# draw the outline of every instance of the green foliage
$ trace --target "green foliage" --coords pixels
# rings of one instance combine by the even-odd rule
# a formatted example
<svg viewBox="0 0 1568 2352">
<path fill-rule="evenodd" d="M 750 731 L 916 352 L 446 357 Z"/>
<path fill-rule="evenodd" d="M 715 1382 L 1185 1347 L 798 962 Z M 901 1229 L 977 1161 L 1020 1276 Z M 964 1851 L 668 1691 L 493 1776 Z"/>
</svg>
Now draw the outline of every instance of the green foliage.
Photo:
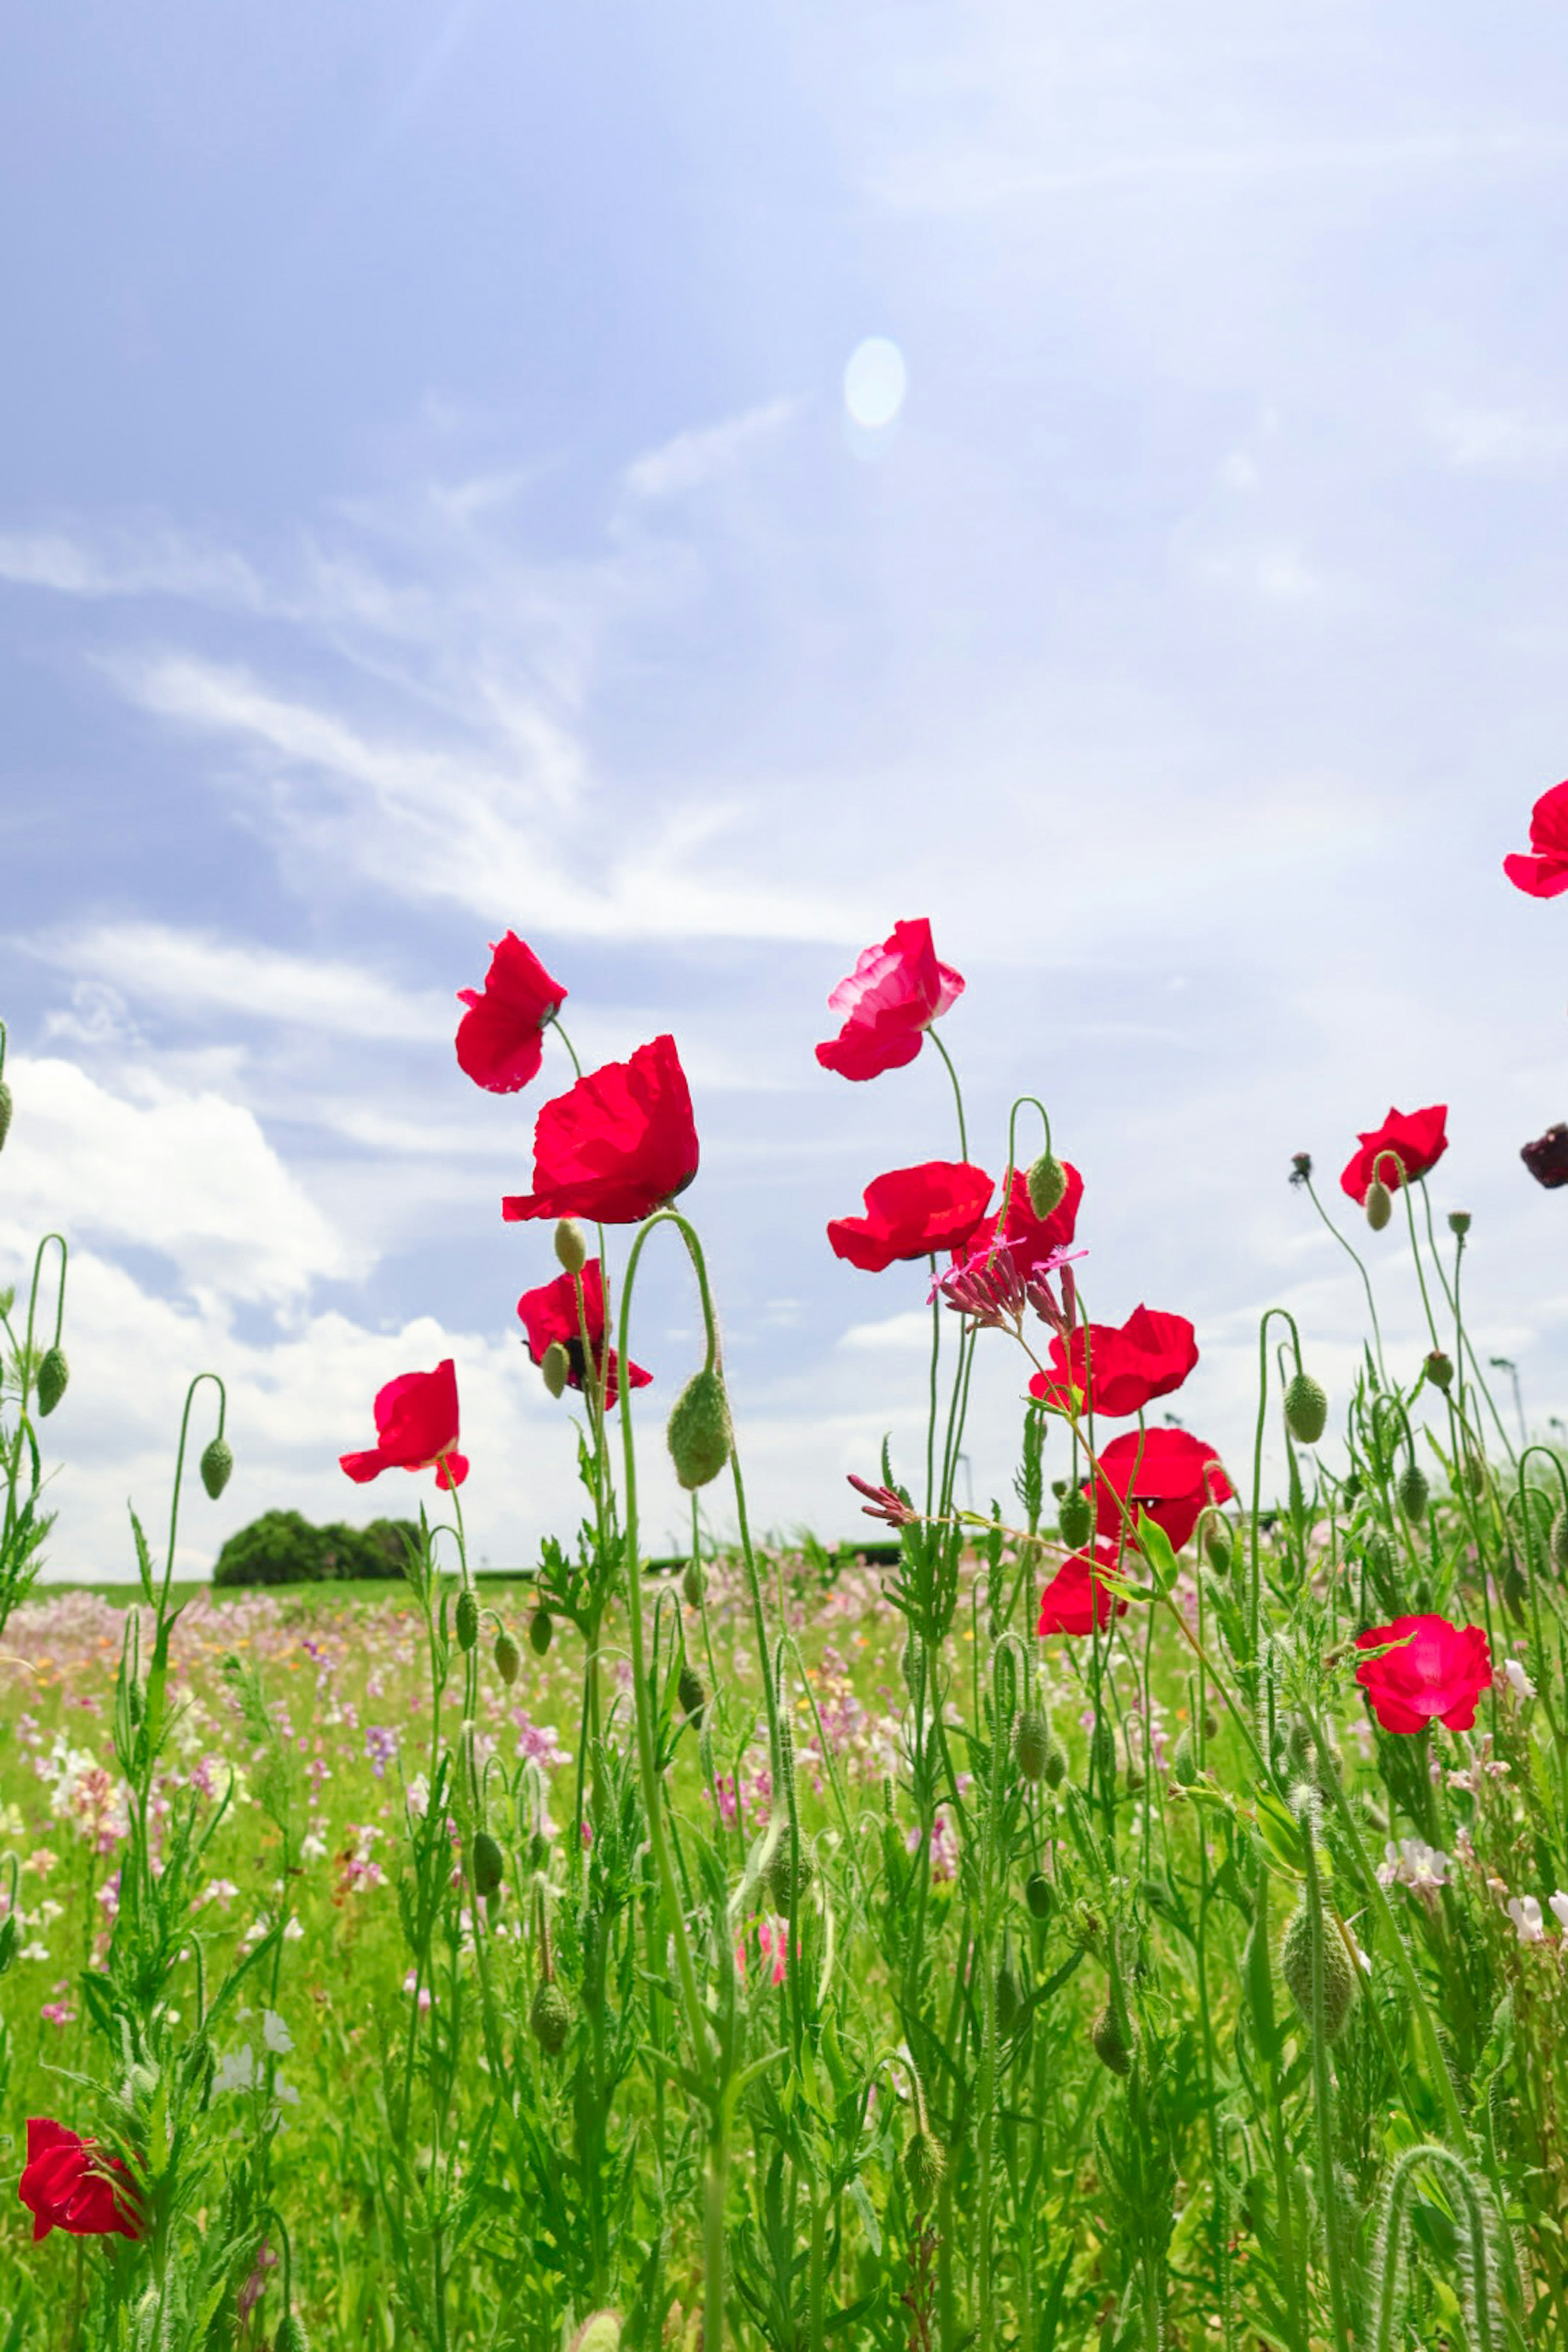
<svg viewBox="0 0 1568 2352">
<path fill-rule="evenodd" d="M 401 1579 L 419 1538 L 417 1523 L 380 1518 L 361 1528 L 337 1522 L 318 1528 L 292 1510 L 271 1510 L 225 1539 L 215 1564 L 212 1583 L 224 1587 L 268 1586 L 351 1580 Z"/>
</svg>

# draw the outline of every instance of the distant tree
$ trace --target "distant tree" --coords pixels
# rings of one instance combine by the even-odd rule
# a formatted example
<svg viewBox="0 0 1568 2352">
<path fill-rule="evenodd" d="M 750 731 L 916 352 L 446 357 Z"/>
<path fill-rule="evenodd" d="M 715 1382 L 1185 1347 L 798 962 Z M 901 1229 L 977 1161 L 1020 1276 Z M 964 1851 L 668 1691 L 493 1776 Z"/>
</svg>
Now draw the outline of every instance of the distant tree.
<svg viewBox="0 0 1568 2352">
<path fill-rule="evenodd" d="M 410 1549 L 419 1541 L 416 1521 L 379 1519 L 362 1528 L 337 1522 L 320 1528 L 294 1511 L 272 1510 L 230 1536 L 222 1548 L 213 1570 L 213 1584 L 226 1587 L 278 1585 L 328 1580 L 395 1580 L 402 1577 Z"/>
</svg>

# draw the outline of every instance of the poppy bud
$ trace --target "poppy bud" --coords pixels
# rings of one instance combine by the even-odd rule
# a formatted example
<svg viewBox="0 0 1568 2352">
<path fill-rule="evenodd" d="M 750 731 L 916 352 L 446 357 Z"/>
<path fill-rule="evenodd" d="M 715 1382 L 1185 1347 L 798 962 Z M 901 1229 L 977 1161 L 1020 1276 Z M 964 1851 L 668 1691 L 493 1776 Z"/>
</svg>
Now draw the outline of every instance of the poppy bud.
<svg viewBox="0 0 1568 2352">
<path fill-rule="evenodd" d="M 1321 1437 L 1327 1420 L 1328 1403 L 1326 1394 L 1319 1382 L 1303 1370 L 1298 1370 L 1288 1384 L 1284 1400 L 1285 1419 L 1291 1433 L 1301 1444 L 1315 1445 Z"/>
<path fill-rule="evenodd" d="M 566 1348 L 558 1340 L 552 1340 L 546 1348 L 540 1363 L 541 1375 L 549 1394 L 555 1399 L 562 1397 L 568 1383 L 570 1360 Z"/>
<path fill-rule="evenodd" d="M 1426 1515 L 1429 1496 L 1429 1484 L 1420 1466 L 1412 1460 L 1401 1474 L 1396 1486 L 1396 1493 L 1401 1508 L 1413 1523 L 1419 1523 Z"/>
<path fill-rule="evenodd" d="M 775 1910 L 785 1915 L 797 1908 L 816 1876 L 815 1864 L 809 1850 L 803 1844 L 799 1847 L 798 1872 L 793 1868 L 790 1836 L 786 1829 L 768 1864 L 767 1883 Z"/>
<path fill-rule="evenodd" d="M 1025 1885 L 1025 1898 L 1026 1906 L 1031 1916 L 1042 1922 L 1048 1919 L 1055 1906 L 1055 1891 L 1051 1880 L 1042 1873 L 1037 1871 L 1030 1874 Z"/>
<path fill-rule="evenodd" d="M 542 1830 L 535 1829 L 530 1839 L 528 1851 L 529 1865 L 531 1871 L 537 1873 L 547 1867 L 550 1853 L 550 1842 Z"/>
<path fill-rule="evenodd" d="M 1038 1706 L 1029 1706 L 1022 1710 L 1016 1723 L 1014 1740 L 1015 1757 L 1020 1775 L 1027 1781 L 1037 1782 L 1044 1777 L 1050 1747 L 1050 1727 L 1046 1715 Z"/>
<path fill-rule="evenodd" d="M 234 1465 L 232 1450 L 224 1439 L 214 1437 L 200 1457 L 199 1471 L 203 1485 L 209 1497 L 214 1500 L 218 1499 L 231 1476 Z"/>
<path fill-rule="evenodd" d="M 1387 1187 L 1379 1180 L 1374 1180 L 1369 1187 L 1365 1197 L 1364 1207 L 1367 1223 L 1373 1232 L 1382 1231 L 1389 1223 L 1392 1213 L 1392 1196 Z"/>
<path fill-rule="evenodd" d="M 679 1486 L 690 1492 L 717 1478 L 730 1458 L 733 1440 L 730 1410 L 722 1379 L 715 1368 L 696 1372 L 675 1402 L 668 1423 L 667 1440 Z"/>
<path fill-rule="evenodd" d="M 1182 1786 L 1190 1787 L 1195 1784 L 1201 1776 L 1191 1730 L 1184 1729 L 1177 1740 L 1173 1752 L 1171 1769 L 1173 1779 Z"/>
<path fill-rule="evenodd" d="M 529 1631 L 529 1639 L 535 1654 L 542 1658 L 550 1648 L 552 1633 L 552 1621 L 548 1611 L 541 1605 L 535 1612 L 531 1621 Z"/>
<path fill-rule="evenodd" d="M 1130 2021 L 1121 2002 L 1113 2001 L 1107 2004 L 1094 2022 L 1089 2036 L 1097 2055 L 1107 2068 L 1122 2077 L 1131 2073 L 1134 2037 Z"/>
<path fill-rule="evenodd" d="M 46 1417 L 52 1413 L 62 1399 L 68 1383 L 69 1369 L 64 1350 L 57 1345 L 47 1350 L 38 1365 L 36 1384 L 40 1414 Z"/>
<path fill-rule="evenodd" d="M 559 1985 L 552 1979 L 540 1983 L 535 1992 L 530 2012 L 530 2026 L 537 2042 L 547 2056 L 559 2055 L 572 2029 L 570 2007 Z"/>
<path fill-rule="evenodd" d="M 1452 1361 L 1442 1349 L 1433 1349 L 1425 1359 L 1425 1370 L 1427 1381 L 1445 1392 L 1451 1387 L 1454 1370 Z"/>
<path fill-rule="evenodd" d="M 304 2326 L 295 2314 L 289 2312 L 281 2320 L 273 2340 L 273 2352 L 309 2352 L 309 2340 Z"/>
<path fill-rule="evenodd" d="M 1461 1239 L 1468 1234 L 1472 1223 L 1471 1213 L 1457 1210 L 1449 1213 L 1447 1221 L 1451 1233 Z"/>
<path fill-rule="evenodd" d="M 1114 1794 L 1116 1769 L 1116 1750 L 1114 1735 L 1110 1724 L 1102 1717 L 1096 1724 L 1090 1744 L 1091 1763 L 1097 1783 L 1108 1799 Z"/>
<path fill-rule="evenodd" d="M 1063 1495 L 1058 1508 L 1058 1530 L 1061 1541 L 1070 1549 L 1076 1551 L 1088 1542 L 1093 1528 L 1093 1512 L 1088 1497 L 1080 1489 L 1074 1489 Z"/>
<path fill-rule="evenodd" d="M 590 2315 L 572 2341 L 569 2352 L 619 2352 L 622 2341 L 622 2322 L 616 2314 L 607 2309 Z"/>
<path fill-rule="evenodd" d="M 1042 1221 L 1049 1217 L 1061 1202 L 1067 1189 L 1067 1175 L 1061 1163 L 1047 1150 L 1040 1155 L 1026 1172 L 1026 1187 L 1031 1209 L 1035 1216 Z"/>
<path fill-rule="evenodd" d="M 516 1684 L 521 1664 L 521 1654 L 515 1640 L 503 1627 L 497 1634 L 493 1651 L 493 1658 L 496 1668 L 504 1685 L 510 1688 Z"/>
<path fill-rule="evenodd" d="M 1005 1940 L 1003 1957 L 997 1971 L 995 1989 L 995 2011 L 998 2029 L 1004 2034 L 1010 2032 L 1022 2005 L 1022 1998 L 1017 1979 L 1013 1968 L 1009 1950 Z"/>
<path fill-rule="evenodd" d="M 940 2192 L 946 2168 L 946 2157 L 941 2144 L 923 2123 L 911 2135 L 903 2151 L 903 2168 L 914 2210 L 918 2215 L 927 2212 Z"/>
<path fill-rule="evenodd" d="M 1550 1546 L 1552 1561 L 1560 1573 L 1568 1573 L 1568 1507 L 1559 1509 L 1552 1521 L 1550 1536 Z"/>
<path fill-rule="evenodd" d="M 1067 1774 L 1068 1767 L 1068 1758 L 1065 1748 L 1053 1731 L 1048 1741 L 1043 1776 L 1047 1786 L 1054 1790 L 1059 1788 Z"/>
<path fill-rule="evenodd" d="M 554 1233 L 554 1250 L 559 1263 L 569 1275 L 580 1274 L 586 1263 L 588 1254 L 586 1240 L 581 1226 L 572 1218 L 563 1217 L 558 1221 Z"/>
<path fill-rule="evenodd" d="M 479 1631 L 479 1608 L 477 1595 L 471 1587 L 465 1586 L 459 1592 L 456 1606 L 455 1622 L 458 1643 L 463 1651 L 470 1652 L 476 1647 Z"/>
<path fill-rule="evenodd" d="M 480 1831 L 474 1835 L 472 1853 L 472 1875 L 476 1895 L 486 1897 L 493 1896 L 504 1879 L 504 1858 L 499 1843 L 488 1832 Z"/>
<path fill-rule="evenodd" d="M 3 1149 L 11 1124 L 13 1113 L 13 1097 L 8 1083 L 0 1076 L 0 1149 Z"/>
<path fill-rule="evenodd" d="M 704 1581 L 700 1565 L 695 1559 L 686 1564 L 682 1578 L 682 1589 L 686 1600 L 692 1608 L 700 1608 L 704 1591 Z"/>
<path fill-rule="evenodd" d="M 1318 1910 L 1322 1943 L 1322 1991 L 1326 2038 L 1332 2042 L 1342 2029 L 1356 1995 L 1353 1968 L 1338 1928 L 1319 1903 Z M 1288 1924 L 1280 1957 L 1281 1976 L 1300 2014 L 1310 2026 L 1312 2021 L 1312 1913 L 1305 1893 Z"/>
<path fill-rule="evenodd" d="M 689 1658 L 681 1665 L 678 1679 L 678 1695 L 680 1707 L 695 1727 L 700 1725 L 707 1701 L 707 1694 L 702 1676 Z"/>
<path fill-rule="evenodd" d="M 1223 1519 L 1215 1516 L 1209 1519 L 1205 1537 L 1205 1548 L 1211 1565 L 1221 1574 L 1227 1573 L 1231 1564 L 1233 1546 L 1229 1529 Z"/>
<path fill-rule="evenodd" d="M 1484 1458 L 1467 1448 L 1458 1465 L 1459 1480 L 1472 1496 L 1479 1496 L 1484 1494 L 1487 1482 L 1487 1469 Z"/>
</svg>

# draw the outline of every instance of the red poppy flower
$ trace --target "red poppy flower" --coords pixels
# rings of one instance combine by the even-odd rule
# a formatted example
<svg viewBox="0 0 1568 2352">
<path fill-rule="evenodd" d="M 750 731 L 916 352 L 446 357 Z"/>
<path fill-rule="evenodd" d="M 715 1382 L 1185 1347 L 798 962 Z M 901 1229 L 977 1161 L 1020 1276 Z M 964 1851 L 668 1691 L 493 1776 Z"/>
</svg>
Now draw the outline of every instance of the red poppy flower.
<svg viewBox="0 0 1568 2352">
<path fill-rule="evenodd" d="M 1163 1528 L 1175 1551 L 1188 1541 L 1205 1505 L 1230 1500 L 1234 1492 L 1211 1447 L 1184 1430 L 1161 1428 L 1123 1433 L 1100 1452 L 1100 1475 L 1095 1480 L 1096 1533 L 1116 1538 L 1126 1528 L 1118 1496 L 1134 1515 L 1140 1507 Z"/>
<path fill-rule="evenodd" d="M 1015 1170 L 1005 1219 L 999 1214 L 985 1218 L 976 1228 L 966 1248 L 971 1255 L 988 1249 L 996 1236 L 999 1223 L 1016 1270 L 1026 1281 L 1040 1263 L 1058 1250 L 1065 1250 L 1074 1238 L 1077 1216 L 1084 1190 L 1082 1177 L 1071 1163 L 1062 1162 L 1067 1181 L 1063 1198 L 1047 1218 L 1039 1219 L 1031 1208 L 1024 1172 Z"/>
<path fill-rule="evenodd" d="M 463 1071 L 480 1087 L 496 1093 L 513 1093 L 529 1083 L 541 1067 L 543 1027 L 555 1016 L 568 992 L 551 978 L 534 953 L 510 930 L 495 944 L 482 992 L 468 989 L 458 991 L 458 1000 L 468 1007 L 456 1035 L 457 1058 Z"/>
<path fill-rule="evenodd" d="M 18 2189 L 19 2199 L 34 2216 L 33 2238 L 36 2243 L 57 2227 L 77 2236 L 116 2233 L 133 2240 L 141 2235 L 139 2217 L 126 2167 L 117 2158 L 101 2157 L 96 2145 L 52 2119 L 33 2117 L 26 2120 L 27 2153 Z"/>
<path fill-rule="evenodd" d="M 1341 1183 L 1346 1195 L 1363 1204 L 1375 1174 L 1390 1191 L 1397 1189 L 1401 1180 L 1394 1153 L 1411 1181 L 1427 1173 L 1447 1149 L 1446 1130 L 1447 1106 L 1435 1105 L 1407 1115 L 1392 1108 L 1379 1129 L 1359 1135 L 1360 1148 L 1342 1173 Z"/>
<path fill-rule="evenodd" d="M 915 1260 L 942 1250 L 962 1250 L 983 1215 L 994 1187 L 988 1173 L 970 1162 L 932 1161 L 879 1175 L 864 1190 L 865 1215 L 830 1220 L 826 1232 L 835 1255 L 865 1271 L 881 1271 L 896 1261 Z"/>
<path fill-rule="evenodd" d="M 897 922 L 888 941 L 862 951 L 853 972 L 836 987 L 827 999 L 829 1011 L 843 1016 L 837 1037 L 816 1045 L 816 1058 L 823 1066 L 855 1081 L 866 1080 L 910 1062 L 919 1054 L 926 1028 L 943 1014 L 964 989 L 963 978 L 935 957 L 929 919 Z"/>
<path fill-rule="evenodd" d="M 1542 1136 L 1521 1148 L 1521 1158 L 1536 1181 L 1546 1189 L 1557 1189 L 1568 1182 L 1568 1125 L 1558 1123 L 1548 1129 Z"/>
<path fill-rule="evenodd" d="M 534 1192 L 503 1199 L 502 1216 L 508 1221 L 578 1216 L 602 1223 L 637 1223 L 686 1189 L 698 1172 L 699 1149 L 689 1090 L 673 1037 L 662 1034 L 622 1063 L 611 1063 L 582 1077 L 567 1093 L 544 1105 L 534 1129 Z"/>
<path fill-rule="evenodd" d="M 1398 1616 L 1392 1624 L 1365 1631 L 1356 1635 L 1357 1649 L 1376 1648 L 1390 1642 L 1401 1644 L 1357 1667 L 1355 1680 L 1365 1689 L 1376 1718 L 1385 1731 L 1403 1734 L 1418 1733 L 1434 1718 L 1458 1731 L 1473 1727 L 1478 1698 L 1491 1685 L 1492 1670 L 1489 1642 L 1483 1629 L 1471 1625 L 1460 1630 L 1438 1614 Z"/>
<path fill-rule="evenodd" d="M 550 1344 L 560 1343 L 568 1357 L 567 1384 L 581 1391 L 587 1362 L 582 1330 L 585 1321 L 595 1379 L 603 1363 L 605 1336 L 602 1266 L 597 1258 L 588 1260 L 582 1268 L 582 1305 L 581 1317 L 574 1277 L 569 1272 L 520 1297 L 517 1310 L 525 1328 L 532 1363 L 540 1365 Z M 618 1366 L 614 1349 L 609 1351 L 605 1401 L 607 1409 L 616 1402 Z M 649 1384 L 653 1375 L 634 1362 L 629 1365 L 629 1384 L 634 1390 Z"/>
<path fill-rule="evenodd" d="M 458 1393 L 454 1362 L 447 1359 L 432 1372 L 411 1372 L 398 1377 L 380 1390 L 374 1406 L 377 1440 L 374 1449 L 340 1456 L 340 1467 L 356 1483 L 367 1483 L 390 1467 L 414 1471 L 436 1465 L 439 1487 L 460 1485 L 468 1474 L 468 1461 L 456 1450 L 459 1434 Z"/>
<path fill-rule="evenodd" d="M 1051 1376 L 1037 1372 L 1029 1382 L 1030 1394 L 1065 1409 L 1067 1381 L 1088 1398 L 1094 1413 L 1115 1417 L 1142 1411 L 1152 1400 L 1178 1390 L 1199 1360 L 1193 1326 L 1186 1318 L 1139 1306 L 1121 1327 L 1078 1325 L 1072 1332 L 1070 1355 L 1058 1336 L 1050 1342 Z"/>
<path fill-rule="evenodd" d="M 1112 1612 L 1112 1596 L 1101 1580 L 1104 1570 L 1115 1570 L 1118 1555 L 1116 1543 L 1097 1543 L 1094 1557 L 1083 1551 L 1069 1555 L 1042 1591 L 1037 1633 L 1040 1637 L 1061 1633 L 1081 1637 L 1108 1623 Z M 1114 1599 L 1115 1614 L 1125 1615 L 1129 1605 L 1122 1598 Z"/>
<path fill-rule="evenodd" d="M 1503 861 L 1504 873 L 1521 891 L 1537 898 L 1552 898 L 1568 890 L 1568 781 L 1550 789 L 1533 805 L 1531 826 L 1531 854 L 1510 854 Z"/>
</svg>

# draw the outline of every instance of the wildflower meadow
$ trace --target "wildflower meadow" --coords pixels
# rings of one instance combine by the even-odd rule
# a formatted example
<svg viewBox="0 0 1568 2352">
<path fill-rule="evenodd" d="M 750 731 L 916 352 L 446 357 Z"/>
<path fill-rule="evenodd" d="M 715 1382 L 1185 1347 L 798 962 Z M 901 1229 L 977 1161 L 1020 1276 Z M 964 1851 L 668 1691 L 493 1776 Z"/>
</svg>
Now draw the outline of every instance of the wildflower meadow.
<svg viewBox="0 0 1568 2352">
<path fill-rule="evenodd" d="M 398 1364 L 338 1442 L 345 1492 L 385 1479 L 420 1498 L 399 1580 L 219 1591 L 174 1581 L 178 1529 L 222 1492 L 245 1442 L 216 1366 L 195 1367 L 164 1493 L 137 1496 L 126 1534 L 130 1597 L 47 1584 L 50 1466 L 70 1429 L 68 1233 L 5 1275 L 0 1456 L 0 2347 L 5 2352 L 196 2352 L 195 2347 L 679 2352 L 1113 2352 L 1568 2348 L 1568 1454 L 1510 1434 L 1471 1328 L 1465 1209 L 1444 1196 L 1445 1106 L 1347 1127 L 1328 1176 L 1282 1137 L 1279 1173 L 1360 1269 L 1367 1318 L 1354 1383 L 1330 1396 L 1290 1313 L 1261 1316 L 1255 1443 L 1237 1461 L 1163 1413 L 1199 1360 L 1200 1335 L 1176 1308 L 1095 1298 L 1094 1206 L 1116 1172 L 1076 1167 L 1042 1093 L 980 1131 L 961 1085 L 962 975 L 940 960 L 929 921 L 900 920 L 831 992 L 823 1069 L 861 1086 L 931 1055 L 952 1074 L 952 1118 L 920 1165 L 868 1171 L 825 1246 L 931 1320 L 924 1446 L 860 1467 L 861 1548 L 755 1538 L 701 1233 L 699 1128 L 674 1037 L 585 1072 L 570 1044 L 567 990 L 511 931 L 461 1000 L 458 1063 L 490 1096 L 537 1095 L 529 1188 L 500 1203 L 532 1251 L 520 1331 L 578 1465 L 583 1509 L 524 1576 L 481 1577 L 465 1546 L 463 1428 L 463 1364 Z M 1013 1492 L 981 1510 L 956 1496 L 978 1350 L 1007 1355 L 1018 1394 Z M 685 1263 L 703 1335 L 686 1366 L 638 1362 L 638 1275 L 650 1250 Z M 1510 880 L 1541 899 L 1568 891 L 1568 783 L 1543 796 Z M 684 1558 L 648 1559 L 637 1469 L 663 1446 L 692 1508 Z M 1420 1350 L 1385 1349 L 1377 1300 L 1405 1285 L 1421 1302 Z M 1568 1128 L 1524 1147 L 1521 1182 L 1568 1183 Z M 0 1146 L 29 1106 L 5 1084 L 0 1028 Z M 1286 1450 L 1282 1490 L 1260 1491 L 1269 1432 Z"/>
</svg>

